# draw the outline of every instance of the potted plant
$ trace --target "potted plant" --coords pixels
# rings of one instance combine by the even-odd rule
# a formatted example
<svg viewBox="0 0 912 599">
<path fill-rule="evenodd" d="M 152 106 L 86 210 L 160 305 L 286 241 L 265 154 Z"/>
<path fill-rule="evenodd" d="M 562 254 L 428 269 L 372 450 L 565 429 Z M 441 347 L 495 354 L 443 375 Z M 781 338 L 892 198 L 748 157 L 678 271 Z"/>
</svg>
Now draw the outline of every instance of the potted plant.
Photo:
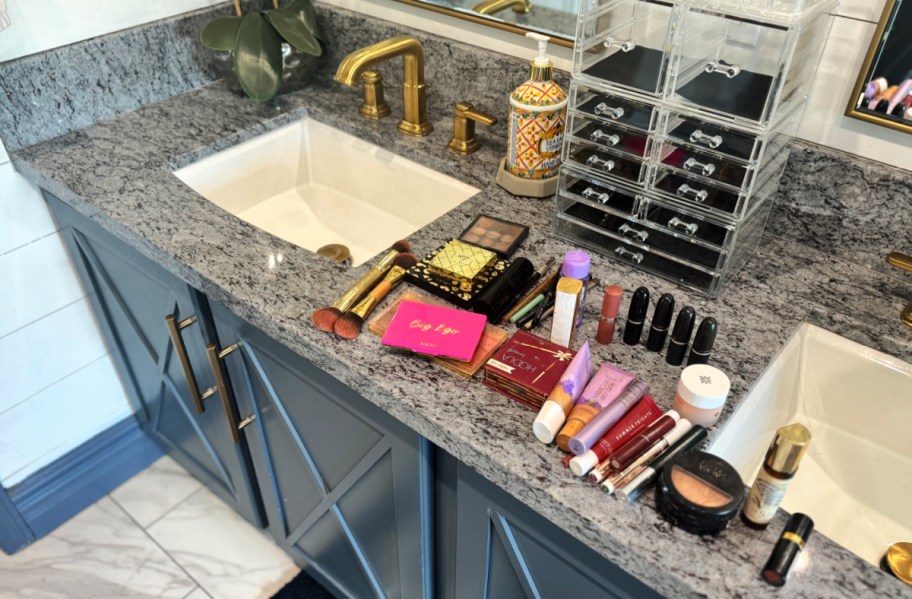
<svg viewBox="0 0 912 599">
<path fill-rule="evenodd" d="M 273 10 L 242 12 L 239 0 L 234 0 L 235 16 L 218 17 L 209 22 L 201 31 L 201 41 L 205 47 L 223 53 L 216 66 L 222 76 L 235 75 L 241 90 L 255 101 L 264 102 L 275 96 L 285 84 L 286 91 L 293 83 L 303 84 L 317 65 L 311 57 L 322 56 L 321 35 L 311 0 L 295 0 L 280 9 L 277 0 L 273 0 Z"/>
</svg>

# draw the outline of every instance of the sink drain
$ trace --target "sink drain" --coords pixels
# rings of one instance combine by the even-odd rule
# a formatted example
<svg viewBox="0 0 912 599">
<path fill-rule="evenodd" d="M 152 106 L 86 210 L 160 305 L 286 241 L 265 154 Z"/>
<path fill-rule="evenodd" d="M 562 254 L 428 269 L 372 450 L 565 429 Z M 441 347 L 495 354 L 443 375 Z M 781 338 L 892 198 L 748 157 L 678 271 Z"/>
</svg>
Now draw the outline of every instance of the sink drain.
<svg viewBox="0 0 912 599">
<path fill-rule="evenodd" d="M 318 249 L 316 253 L 321 256 L 326 257 L 338 263 L 348 263 L 351 259 L 351 252 L 347 246 L 340 244 L 328 244 Z"/>
</svg>

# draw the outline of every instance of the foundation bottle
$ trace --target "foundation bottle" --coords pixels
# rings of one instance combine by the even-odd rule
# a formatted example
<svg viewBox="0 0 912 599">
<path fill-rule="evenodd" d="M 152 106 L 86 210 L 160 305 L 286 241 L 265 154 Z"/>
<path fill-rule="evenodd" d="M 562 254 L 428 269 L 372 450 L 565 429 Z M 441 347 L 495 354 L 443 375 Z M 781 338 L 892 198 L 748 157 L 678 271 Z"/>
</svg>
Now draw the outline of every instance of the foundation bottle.
<svg viewBox="0 0 912 599">
<path fill-rule="evenodd" d="M 811 433 L 805 426 L 796 423 L 778 429 L 758 474 L 750 490 L 741 515 L 743 521 L 748 527 L 761 530 L 766 528 L 774 516 L 796 472 L 811 439 Z"/>
</svg>

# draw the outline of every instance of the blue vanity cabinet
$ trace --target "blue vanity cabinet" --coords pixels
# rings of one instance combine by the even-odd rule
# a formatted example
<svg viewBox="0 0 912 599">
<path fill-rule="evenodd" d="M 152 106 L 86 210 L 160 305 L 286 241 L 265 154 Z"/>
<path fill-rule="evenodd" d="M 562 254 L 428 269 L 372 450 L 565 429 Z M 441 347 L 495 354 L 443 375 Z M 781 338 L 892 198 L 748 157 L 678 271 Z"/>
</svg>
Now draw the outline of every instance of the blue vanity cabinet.
<svg viewBox="0 0 912 599">
<path fill-rule="evenodd" d="M 140 424 L 161 448 L 250 522 L 262 527 L 262 516 L 246 443 L 234 444 L 229 436 L 224 413 L 217 397 L 211 396 L 203 402 L 205 412 L 198 413 L 191 397 L 191 386 L 200 394 L 213 385 L 213 377 L 205 353 L 204 316 L 205 299 L 179 279 L 103 229 L 99 225 L 46 192 L 45 197 L 59 225 L 69 252 L 91 301 L 98 321 Z M 182 365 L 166 319 L 173 315 L 175 325 L 192 318 L 178 334 L 187 359 L 187 370 Z M 189 382 L 186 372 L 192 373 L 193 383 Z"/>
<path fill-rule="evenodd" d="M 589 599 L 610 598 L 657 599 L 661 596 L 627 573 L 454 458 L 438 450 L 437 463 L 438 529 L 455 531 L 454 539 L 437 539 L 441 575 L 451 577 L 452 583 L 438 582 L 439 596 L 456 599 L 501 598 L 554 599 L 576 597 Z"/>
<path fill-rule="evenodd" d="M 221 363 L 239 412 L 240 435 L 248 439 L 271 533 L 276 541 L 305 569 L 335 594 L 349 597 L 432 598 L 433 590 L 432 468 L 430 443 L 359 395 L 355 391 L 215 302 L 209 300 L 220 344 Z"/>
</svg>

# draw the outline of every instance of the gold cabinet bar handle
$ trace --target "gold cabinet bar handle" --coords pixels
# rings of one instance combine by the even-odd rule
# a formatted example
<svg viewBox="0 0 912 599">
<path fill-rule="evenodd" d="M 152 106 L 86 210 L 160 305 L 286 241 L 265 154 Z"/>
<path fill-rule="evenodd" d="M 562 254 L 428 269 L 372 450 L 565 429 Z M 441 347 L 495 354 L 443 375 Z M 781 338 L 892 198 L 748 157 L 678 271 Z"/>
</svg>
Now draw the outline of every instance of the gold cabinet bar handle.
<svg viewBox="0 0 912 599">
<path fill-rule="evenodd" d="M 200 395 L 198 387 L 186 349 L 181 335 L 181 331 L 197 321 L 197 317 L 193 315 L 179 322 L 176 319 L 176 314 L 171 313 L 165 318 L 171 340 L 180 363 L 187 383 L 190 395 L 190 399 L 197 413 L 203 413 L 205 409 L 203 401 L 208 395 L 204 396 Z"/>
<path fill-rule="evenodd" d="M 206 348 L 207 355 L 216 383 L 215 389 L 219 394 L 226 416 L 232 441 L 236 444 L 240 442 L 239 431 L 244 428 L 255 420 L 255 415 L 251 415 L 238 423 L 237 408 L 231 390 L 229 379 L 222 360 L 240 347 L 240 341 L 226 348 L 220 350 L 216 344 L 209 344 Z"/>
</svg>

